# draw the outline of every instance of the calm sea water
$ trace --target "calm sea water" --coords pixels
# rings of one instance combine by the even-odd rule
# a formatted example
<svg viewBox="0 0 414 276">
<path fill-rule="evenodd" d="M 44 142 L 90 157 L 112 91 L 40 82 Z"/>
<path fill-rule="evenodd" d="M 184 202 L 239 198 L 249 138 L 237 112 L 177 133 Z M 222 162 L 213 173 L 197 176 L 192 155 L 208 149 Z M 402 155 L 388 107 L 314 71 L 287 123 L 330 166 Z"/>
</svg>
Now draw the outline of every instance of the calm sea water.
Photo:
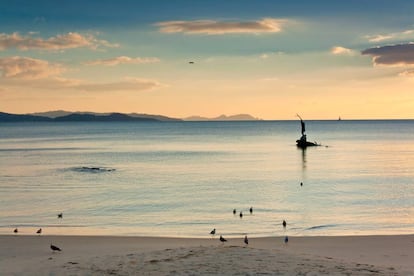
<svg viewBox="0 0 414 276">
<path fill-rule="evenodd" d="M 120 123 L 34 123 L 0 124 L 0 234 L 11 234 L 15 226 L 22 234 L 33 234 L 41 226 L 45 234 L 108 235 L 139 235 L 193 237 L 207 237 L 212 229 L 228 237 L 238 237 L 246 233 L 251 236 L 312 235 L 403 234 L 414 233 L 414 121 L 307 121 L 308 140 L 315 140 L 324 145 L 302 151 L 295 146 L 295 141 L 300 135 L 299 121 L 213 122 Z M 289 222 L 285 231 L 281 226 L 282 220 Z M 63 211 L 63 219 L 56 218 Z M 232 212 L 234 208 L 238 211 L 235 217 Z M 245 215 L 239 219 L 240 210 Z M 253 206 L 253 215 L 248 211 Z"/>
</svg>

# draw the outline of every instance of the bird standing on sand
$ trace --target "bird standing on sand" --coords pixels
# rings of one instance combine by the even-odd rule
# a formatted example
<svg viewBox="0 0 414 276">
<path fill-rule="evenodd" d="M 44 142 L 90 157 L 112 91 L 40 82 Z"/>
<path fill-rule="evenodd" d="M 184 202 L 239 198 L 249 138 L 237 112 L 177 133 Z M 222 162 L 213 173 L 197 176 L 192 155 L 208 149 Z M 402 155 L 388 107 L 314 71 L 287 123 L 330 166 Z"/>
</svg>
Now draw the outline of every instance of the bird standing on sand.
<svg viewBox="0 0 414 276">
<path fill-rule="evenodd" d="M 210 233 L 213 237 L 214 236 L 216 232 L 216 231 L 215 227 Z"/>
<path fill-rule="evenodd" d="M 58 251 L 62 251 L 60 248 L 52 244 L 51 243 L 50 247 L 53 252 Z"/>
<path fill-rule="evenodd" d="M 62 219 L 63 217 L 63 213 L 59 213 L 57 216 L 57 218 L 58 218 Z"/>
<path fill-rule="evenodd" d="M 287 224 L 286 222 L 287 221 L 283 220 L 282 224 L 285 229 Z"/>
<path fill-rule="evenodd" d="M 42 228 L 39 228 L 36 233 L 40 235 L 42 232 Z"/>
<path fill-rule="evenodd" d="M 15 228 L 13 232 L 17 234 L 18 232 L 18 228 Z"/>
<path fill-rule="evenodd" d="M 251 215 L 253 212 L 253 207 L 249 207 L 251 208 L 249 210 Z"/>
<path fill-rule="evenodd" d="M 226 242 L 228 241 L 220 235 L 220 240 L 222 243 L 223 245 L 225 241 Z"/>
<path fill-rule="evenodd" d="M 286 236 L 284 240 L 285 244 L 289 243 L 288 242 L 288 236 Z"/>
<path fill-rule="evenodd" d="M 236 212 L 236 209 L 233 209 L 233 213 L 235 216 Z"/>
<path fill-rule="evenodd" d="M 248 241 L 247 234 L 244 239 L 244 244 L 245 242 L 246 246 L 248 245 Z"/>
<path fill-rule="evenodd" d="M 241 219 L 243 217 L 243 215 L 241 211 L 239 215 Z"/>
</svg>

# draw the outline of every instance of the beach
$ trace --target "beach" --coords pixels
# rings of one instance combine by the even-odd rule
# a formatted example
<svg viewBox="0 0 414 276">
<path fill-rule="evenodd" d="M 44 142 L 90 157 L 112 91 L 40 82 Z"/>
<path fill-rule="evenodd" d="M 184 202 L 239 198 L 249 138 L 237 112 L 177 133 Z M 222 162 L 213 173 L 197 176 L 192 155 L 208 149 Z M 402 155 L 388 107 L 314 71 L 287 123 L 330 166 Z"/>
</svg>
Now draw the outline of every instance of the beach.
<svg viewBox="0 0 414 276">
<path fill-rule="evenodd" d="M 138 237 L 103 236 L 46 236 L 1 235 L 0 240 L 0 275 L 7 275 L 260 275 L 414 275 L 414 235 L 362 236 L 289 237 L 288 243 L 283 242 L 285 237 L 250 238 L 248 246 L 243 243 L 243 238 L 230 238 L 223 245 L 219 240 L 219 236 L 200 238 Z M 52 252 L 50 244 L 57 246 L 63 251 Z"/>
</svg>

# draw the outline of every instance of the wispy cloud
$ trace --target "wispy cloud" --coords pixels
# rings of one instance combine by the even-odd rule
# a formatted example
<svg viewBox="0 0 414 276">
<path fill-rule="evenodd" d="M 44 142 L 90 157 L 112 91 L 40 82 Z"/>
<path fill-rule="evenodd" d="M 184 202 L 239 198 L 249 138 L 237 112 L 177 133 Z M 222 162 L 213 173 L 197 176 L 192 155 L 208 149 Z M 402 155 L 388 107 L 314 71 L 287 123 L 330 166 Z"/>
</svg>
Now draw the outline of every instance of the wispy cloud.
<svg viewBox="0 0 414 276">
<path fill-rule="evenodd" d="M 277 33 L 282 31 L 282 29 L 287 22 L 285 19 L 265 18 L 257 21 L 240 21 L 236 22 L 232 21 L 198 20 L 192 21 L 170 21 L 162 22 L 155 24 L 160 27 L 160 32 L 167 33 L 175 33 L 198 34 L 214 35 L 233 34 L 248 34 L 271 33 Z"/>
<path fill-rule="evenodd" d="M 397 32 L 386 34 L 382 34 L 370 35 L 364 36 L 371 42 L 379 42 L 387 40 L 398 39 L 405 39 L 409 36 L 411 36 L 414 34 L 414 30 L 410 29 L 411 30 L 406 30 L 401 32 Z"/>
<path fill-rule="evenodd" d="M 414 70 L 408 70 L 404 71 L 400 73 L 399 72 L 399 76 L 405 77 L 414 78 Z"/>
<path fill-rule="evenodd" d="M 331 48 L 330 52 L 335 55 L 350 55 L 354 54 L 354 51 L 351 49 L 340 46 L 336 46 Z"/>
<path fill-rule="evenodd" d="M 260 54 L 260 59 L 270 59 L 268 58 L 279 56 L 284 55 L 284 52 L 280 51 L 276 52 L 268 52 Z"/>
<path fill-rule="evenodd" d="M 5 86 L 24 87 L 34 87 L 44 89 L 59 89 L 64 88 L 92 92 L 132 91 L 130 92 L 146 91 L 159 88 L 167 86 L 155 80 L 126 77 L 119 81 L 102 83 L 85 81 L 80 79 L 69 79 L 61 76 L 65 69 L 61 64 L 54 64 L 44 60 L 18 56 L 0 58 L 0 83 Z"/>
<path fill-rule="evenodd" d="M 151 63 L 155 63 L 161 61 L 157 58 L 153 57 L 145 57 L 143 58 L 139 57 L 133 58 L 125 56 L 121 56 L 117 57 L 108 59 L 103 59 L 85 62 L 84 64 L 87 65 L 98 65 L 113 66 L 121 64 L 138 64 Z"/>
<path fill-rule="evenodd" d="M 21 35 L 16 32 L 11 34 L 0 33 L 0 50 L 12 49 L 27 50 L 33 49 L 48 50 L 60 50 L 76 48 L 85 48 L 96 49 L 101 46 L 110 47 L 118 47 L 118 44 L 112 44 L 105 40 L 101 40 L 97 39 L 94 35 L 90 34 L 81 34 L 74 32 L 70 32 L 66 34 L 59 35 L 45 39 L 38 37 L 33 37 L 32 34 L 25 35 Z"/>
<path fill-rule="evenodd" d="M 51 76 L 55 76 L 61 74 L 65 69 L 61 66 L 56 64 L 52 64 L 45 60 L 35 59 L 27 57 L 14 56 L 10 57 L 0 58 L 0 68 L 1 74 L 3 78 L 28 79 L 38 79 L 45 78 Z"/>
<path fill-rule="evenodd" d="M 366 49 L 361 52 L 362 55 L 367 55 L 372 56 L 372 58 L 374 65 L 398 66 L 414 65 L 414 43 L 409 43 L 405 44 L 400 44 L 383 46 L 371 48 Z"/>
<path fill-rule="evenodd" d="M 134 78 L 126 78 L 122 81 L 117 82 L 101 83 L 94 83 L 82 84 L 74 86 L 73 88 L 86 91 L 95 92 L 93 91 L 101 92 L 124 91 L 145 91 L 163 87 L 165 86 L 157 81 L 153 80 Z"/>
</svg>

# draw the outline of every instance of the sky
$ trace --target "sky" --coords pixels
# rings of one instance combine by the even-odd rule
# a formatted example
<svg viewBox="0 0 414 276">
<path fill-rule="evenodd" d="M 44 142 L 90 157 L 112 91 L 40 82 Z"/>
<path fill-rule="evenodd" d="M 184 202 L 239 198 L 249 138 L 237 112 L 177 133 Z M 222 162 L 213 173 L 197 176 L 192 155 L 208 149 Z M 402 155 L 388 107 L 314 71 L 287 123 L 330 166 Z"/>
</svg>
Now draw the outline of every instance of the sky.
<svg viewBox="0 0 414 276">
<path fill-rule="evenodd" d="M 208 117 L 246 113 L 258 118 L 269 120 L 293 120 L 298 112 L 305 119 L 414 119 L 414 1 L 388 0 L 309 1 L 245 0 L 142 1 L 118 0 L 83 1 L 1 0 L 0 5 L 0 111 L 21 114 L 55 110 L 157 114 L 180 118 L 196 115 Z"/>
</svg>

